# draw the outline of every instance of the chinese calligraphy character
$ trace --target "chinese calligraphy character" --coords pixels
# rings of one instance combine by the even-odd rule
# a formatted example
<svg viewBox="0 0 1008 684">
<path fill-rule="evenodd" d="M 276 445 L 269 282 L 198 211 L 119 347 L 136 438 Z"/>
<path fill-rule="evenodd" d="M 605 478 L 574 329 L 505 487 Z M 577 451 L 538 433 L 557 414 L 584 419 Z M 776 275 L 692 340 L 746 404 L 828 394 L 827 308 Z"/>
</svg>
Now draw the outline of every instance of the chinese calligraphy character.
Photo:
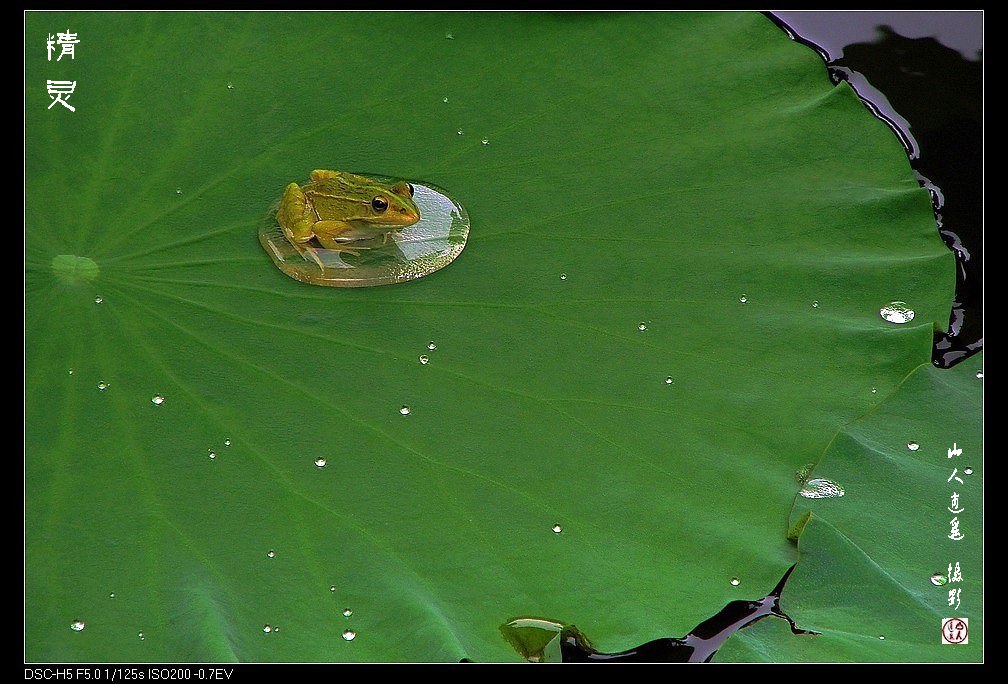
<svg viewBox="0 0 1008 684">
<path fill-rule="evenodd" d="M 960 597 L 961 589 L 957 588 L 949 590 L 948 605 L 958 611 L 960 604 Z"/>
<path fill-rule="evenodd" d="M 955 514 L 961 513 L 965 510 L 959 507 L 959 496 L 957 492 L 953 492 L 950 497 L 951 501 L 951 505 L 946 509 Z"/>
<path fill-rule="evenodd" d="M 57 103 L 61 104 L 72 112 L 76 109 L 65 100 L 74 92 L 76 85 L 76 81 L 57 81 L 47 80 L 47 88 L 49 96 L 53 100 L 47 109 L 51 109 Z"/>
<path fill-rule="evenodd" d="M 952 475 L 948 478 L 947 482 L 950 482 L 954 479 L 961 484 L 965 483 L 964 482 L 957 474 L 958 472 L 957 468 L 954 468 Z"/>
<path fill-rule="evenodd" d="M 47 47 L 47 57 L 48 61 L 52 61 L 52 54 L 55 50 L 55 39 L 53 34 L 48 34 Z"/>
<path fill-rule="evenodd" d="M 71 59 L 75 59 L 75 47 L 80 41 L 77 33 L 70 33 L 68 29 L 66 33 L 57 33 L 57 38 L 56 43 L 60 45 L 62 50 L 56 61 L 60 61 L 64 55 L 68 55 Z M 47 48 L 49 51 L 49 59 L 51 62 L 51 56 L 53 49 L 51 40 L 47 42 Z"/>
<path fill-rule="evenodd" d="M 950 522 L 951 529 L 948 538 L 957 541 L 963 539 L 964 537 L 959 528 L 959 522 L 958 517 L 954 517 Z"/>
<path fill-rule="evenodd" d="M 961 572 L 960 563 L 956 562 L 953 571 L 953 565 L 950 563 L 948 567 L 948 577 L 950 583 L 961 583 L 963 580 Z"/>
<path fill-rule="evenodd" d="M 954 442 L 952 448 L 947 450 L 948 458 L 950 459 L 954 457 L 960 456 L 962 453 L 962 449 L 958 448 L 956 443 Z"/>
</svg>

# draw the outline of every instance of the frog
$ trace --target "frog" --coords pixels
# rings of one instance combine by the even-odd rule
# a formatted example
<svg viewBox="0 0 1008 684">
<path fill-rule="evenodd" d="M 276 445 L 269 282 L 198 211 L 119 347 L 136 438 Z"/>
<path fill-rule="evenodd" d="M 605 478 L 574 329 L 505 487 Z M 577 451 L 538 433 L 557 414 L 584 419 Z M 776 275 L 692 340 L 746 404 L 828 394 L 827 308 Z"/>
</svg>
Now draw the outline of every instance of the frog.
<svg viewBox="0 0 1008 684">
<path fill-rule="evenodd" d="M 277 212 L 276 218 L 285 235 L 295 248 L 306 253 L 324 270 L 323 264 L 311 242 L 315 239 L 323 248 L 359 256 L 360 250 L 373 248 L 388 242 L 390 234 L 415 224 L 420 220 L 420 211 L 413 199 L 414 187 L 406 181 L 401 180 L 391 184 L 347 172 L 317 169 L 312 171 L 310 182 L 303 185 L 292 182 L 286 187 Z"/>
</svg>

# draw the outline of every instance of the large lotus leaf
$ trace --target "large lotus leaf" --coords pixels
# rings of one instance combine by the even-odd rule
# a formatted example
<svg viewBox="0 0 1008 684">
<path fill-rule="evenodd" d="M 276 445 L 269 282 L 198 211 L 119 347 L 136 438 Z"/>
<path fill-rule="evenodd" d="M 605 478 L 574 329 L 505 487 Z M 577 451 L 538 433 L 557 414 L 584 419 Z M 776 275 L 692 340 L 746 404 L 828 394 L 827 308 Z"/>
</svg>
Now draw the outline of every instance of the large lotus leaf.
<svg viewBox="0 0 1008 684">
<path fill-rule="evenodd" d="M 781 602 L 791 616 L 823 633 L 812 640 L 795 639 L 766 620 L 737 634 L 719 655 L 722 660 L 980 661 L 983 657 L 983 619 L 982 378 L 982 355 L 944 371 L 926 365 L 914 370 L 879 406 L 857 421 L 841 429 L 812 474 L 830 477 L 844 486 L 844 498 L 810 500 L 799 498 L 791 514 L 793 525 L 812 513 L 799 538 L 800 560 Z M 968 643 L 954 646 L 941 643 L 941 626 L 945 618 L 968 619 Z M 951 519 L 959 521 L 957 535 Z M 957 564 L 962 578 L 956 581 Z"/>
<path fill-rule="evenodd" d="M 31 13 L 27 18 L 26 303 L 26 656 L 54 660 L 517 660 L 497 628 L 510 617 L 533 615 L 577 624 L 601 651 L 623 649 L 657 637 L 682 635 L 733 599 L 764 597 L 799 555 L 785 536 L 798 468 L 819 459 L 837 430 L 869 411 L 930 355 L 933 325 L 948 319 L 954 264 L 934 229 L 928 194 L 917 185 L 896 137 L 843 85 L 831 86 L 817 57 L 756 13 L 602 14 Z M 417 282 L 354 291 L 304 285 L 281 274 L 257 243 L 256 230 L 286 184 L 315 168 L 333 168 L 432 181 L 466 205 L 472 224 L 469 245 L 454 264 Z M 45 35 L 69 29 L 80 34 L 75 59 L 46 62 Z M 45 79 L 76 79 L 75 112 L 49 106 Z M 917 316 L 903 327 L 881 320 L 878 308 L 895 298 L 910 303 Z M 876 503 L 858 496 L 853 481 L 846 509 L 870 516 Z M 895 543 L 917 544 L 918 538 L 897 525 L 886 530 Z M 825 659 L 849 652 L 819 640 Z"/>
</svg>

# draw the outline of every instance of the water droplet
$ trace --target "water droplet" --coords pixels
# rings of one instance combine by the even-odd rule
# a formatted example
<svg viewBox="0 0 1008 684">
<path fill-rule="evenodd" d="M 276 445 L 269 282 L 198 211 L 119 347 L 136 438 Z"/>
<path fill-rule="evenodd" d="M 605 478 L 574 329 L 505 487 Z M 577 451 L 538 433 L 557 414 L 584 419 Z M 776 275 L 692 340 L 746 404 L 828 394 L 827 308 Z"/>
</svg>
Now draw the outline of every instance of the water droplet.
<svg viewBox="0 0 1008 684">
<path fill-rule="evenodd" d="M 970 467 L 968 467 L 964 469 L 964 474 L 969 475 L 973 474 L 973 469 Z"/>
<path fill-rule="evenodd" d="M 978 370 L 974 376 L 978 379 L 983 379 L 984 375 L 982 370 Z"/>
<path fill-rule="evenodd" d="M 162 405 L 165 400 L 164 396 L 160 395 L 154 395 L 151 400 L 153 404 L 158 405 Z"/>
<path fill-rule="evenodd" d="M 273 627 L 273 631 L 274 633 L 278 633 L 280 630 L 280 626 L 278 625 L 274 625 Z"/>
<path fill-rule="evenodd" d="M 562 526 L 558 523 L 552 526 L 552 531 L 557 534 L 560 534 L 563 530 Z"/>
<path fill-rule="evenodd" d="M 181 195 L 182 194 L 182 190 L 181 188 L 177 188 L 175 192 L 176 192 L 177 195 Z"/>
<path fill-rule="evenodd" d="M 729 583 L 733 586 L 739 586 L 740 584 L 740 579 L 737 577 L 732 577 Z"/>
<path fill-rule="evenodd" d="M 85 622 L 81 620 L 74 620 L 70 625 L 70 629 L 78 632 L 82 631 L 85 627 Z"/>
<path fill-rule="evenodd" d="M 482 141 L 481 141 L 484 146 L 486 146 L 490 144 L 490 142 L 488 138 L 483 138 Z"/>
<path fill-rule="evenodd" d="M 800 491 L 801 496 L 811 499 L 831 498 L 844 496 L 845 492 L 843 488 L 832 481 L 820 478 L 814 478 L 807 481 Z"/>
<path fill-rule="evenodd" d="M 871 386 L 870 391 L 872 394 L 876 394 L 877 393 L 877 389 L 876 387 L 872 387 Z"/>
<path fill-rule="evenodd" d="M 322 458 L 317 458 L 314 462 L 315 465 L 319 468 L 323 468 L 325 467 L 327 463 L 326 459 Z"/>
<path fill-rule="evenodd" d="M 816 301 L 813 301 L 812 304 L 813 308 L 817 308 L 819 307 L 819 303 L 816 299 Z"/>
<path fill-rule="evenodd" d="M 230 90 L 232 90 L 236 87 L 230 82 L 227 83 L 227 88 Z"/>
<path fill-rule="evenodd" d="M 335 592 L 337 587 L 335 585 L 331 585 L 329 589 L 331 592 Z"/>
<path fill-rule="evenodd" d="M 453 40 L 454 39 L 454 35 L 451 33 L 449 32 L 445 34 L 445 39 L 449 40 Z"/>
<path fill-rule="evenodd" d="M 270 558 L 274 558 L 275 556 L 276 555 L 274 550 L 269 550 L 266 555 Z"/>
<path fill-rule="evenodd" d="M 878 639 L 881 640 L 885 640 L 886 637 L 883 635 L 879 635 Z"/>
<path fill-rule="evenodd" d="M 746 303 L 747 301 L 747 297 L 746 295 L 742 295 L 741 297 L 740 295 L 739 301 L 742 303 Z"/>
<path fill-rule="evenodd" d="M 664 381 L 666 385 L 670 385 L 673 384 L 673 380 L 672 376 L 667 376 Z"/>
<path fill-rule="evenodd" d="M 212 449 L 208 449 L 208 456 L 211 460 L 216 458 L 216 454 L 214 450 Z"/>
<path fill-rule="evenodd" d="M 444 97 L 443 100 L 444 103 L 448 103 L 449 102 L 449 98 L 448 97 Z"/>
<path fill-rule="evenodd" d="M 346 641 L 352 641 L 356 637 L 356 633 L 352 630 L 346 629 L 342 634 L 342 638 Z"/>
<path fill-rule="evenodd" d="M 915 312 L 907 306 L 906 302 L 898 301 L 894 301 L 889 304 L 881 308 L 879 312 L 881 317 L 888 322 L 896 324 L 906 324 L 914 318 Z"/>
<path fill-rule="evenodd" d="M 349 608 L 347 608 L 342 611 L 342 615 L 345 617 L 350 617 L 353 613 L 353 611 Z"/>
<path fill-rule="evenodd" d="M 108 383 L 103 381 L 98 383 L 97 387 L 99 391 L 104 391 L 109 387 Z"/>
<path fill-rule="evenodd" d="M 423 354 L 419 356 L 419 360 L 420 364 L 425 365 L 429 364 L 429 356 Z"/>
<path fill-rule="evenodd" d="M 265 624 L 262 630 L 265 633 L 270 633 L 274 630 L 273 629 L 269 624 Z"/>
<path fill-rule="evenodd" d="M 231 446 L 231 442 L 232 443 L 230 438 L 226 438 L 224 441 L 224 445 L 227 446 Z"/>
<path fill-rule="evenodd" d="M 457 135 L 461 136 L 464 134 L 462 129 L 458 129 L 457 131 Z"/>
<path fill-rule="evenodd" d="M 140 631 L 142 632 L 138 632 L 138 637 L 141 641 L 144 640 L 145 640 L 145 636 L 144 632 Z"/>
<path fill-rule="evenodd" d="M 640 331 L 646 331 L 647 327 L 645 323 L 643 322 L 642 322 L 638 324 L 637 329 Z"/>
<path fill-rule="evenodd" d="M 73 375 L 75 371 L 74 370 L 73 368 L 72 368 L 68 370 L 68 374 L 71 375 Z"/>
<path fill-rule="evenodd" d="M 427 349 L 432 351 L 437 349 L 437 345 L 433 341 L 429 341 L 427 345 Z"/>
<path fill-rule="evenodd" d="M 930 578 L 931 583 L 936 586 L 940 586 L 945 585 L 948 581 L 946 574 L 938 572 L 933 574 Z"/>
<path fill-rule="evenodd" d="M 112 599 L 116 598 L 116 594 L 113 592 L 112 591 L 109 595 L 109 598 Z"/>
<path fill-rule="evenodd" d="M 912 451 L 916 451 L 919 449 L 920 445 L 916 442 L 911 441 L 907 445 L 908 450 Z"/>
<path fill-rule="evenodd" d="M 94 300 L 96 304 L 100 304 L 103 303 L 103 298 L 100 296 L 96 296 Z"/>
<path fill-rule="evenodd" d="M 562 280 L 566 280 L 567 278 L 567 274 L 565 273 L 561 273 L 560 275 L 560 279 Z"/>
<path fill-rule="evenodd" d="M 399 410 L 400 414 L 405 415 L 406 415 L 410 414 L 411 410 L 409 406 L 405 405 L 403 405 Z"/>
</svg>

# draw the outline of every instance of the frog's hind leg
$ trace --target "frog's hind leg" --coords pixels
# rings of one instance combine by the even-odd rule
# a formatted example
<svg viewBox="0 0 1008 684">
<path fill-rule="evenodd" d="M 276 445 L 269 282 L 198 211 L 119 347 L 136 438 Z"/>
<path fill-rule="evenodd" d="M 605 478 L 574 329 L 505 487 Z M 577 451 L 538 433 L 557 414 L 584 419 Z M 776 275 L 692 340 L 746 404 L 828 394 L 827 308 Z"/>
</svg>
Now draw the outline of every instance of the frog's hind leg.
<svg viewBox="0 0 1008 684">
<path fill-rule="evenodd" d="M 306 252 L 323 271 L 325 268 L 315 249 L 307 244 L 315 237 L 314 230 L 314 225 L 317 219 L 313 207 L 297 183 L 292 182 L 286 188 L 278 210 L 276 218 L 287 239 L 303 257 Z"/>
<path fill-rule="evenodd" d="M 352 226 L 348 222 L 327 220 L 318 222 L 314 226 L 317 239 L 325 248 L 338 251 L 342 253 L 347 253 L 355 256 L 359 256 L 359 252 L 355 250 L 348 248 L 345 242 L 338 242 L 337 237 L 352 230 Z"/>
</svg>

